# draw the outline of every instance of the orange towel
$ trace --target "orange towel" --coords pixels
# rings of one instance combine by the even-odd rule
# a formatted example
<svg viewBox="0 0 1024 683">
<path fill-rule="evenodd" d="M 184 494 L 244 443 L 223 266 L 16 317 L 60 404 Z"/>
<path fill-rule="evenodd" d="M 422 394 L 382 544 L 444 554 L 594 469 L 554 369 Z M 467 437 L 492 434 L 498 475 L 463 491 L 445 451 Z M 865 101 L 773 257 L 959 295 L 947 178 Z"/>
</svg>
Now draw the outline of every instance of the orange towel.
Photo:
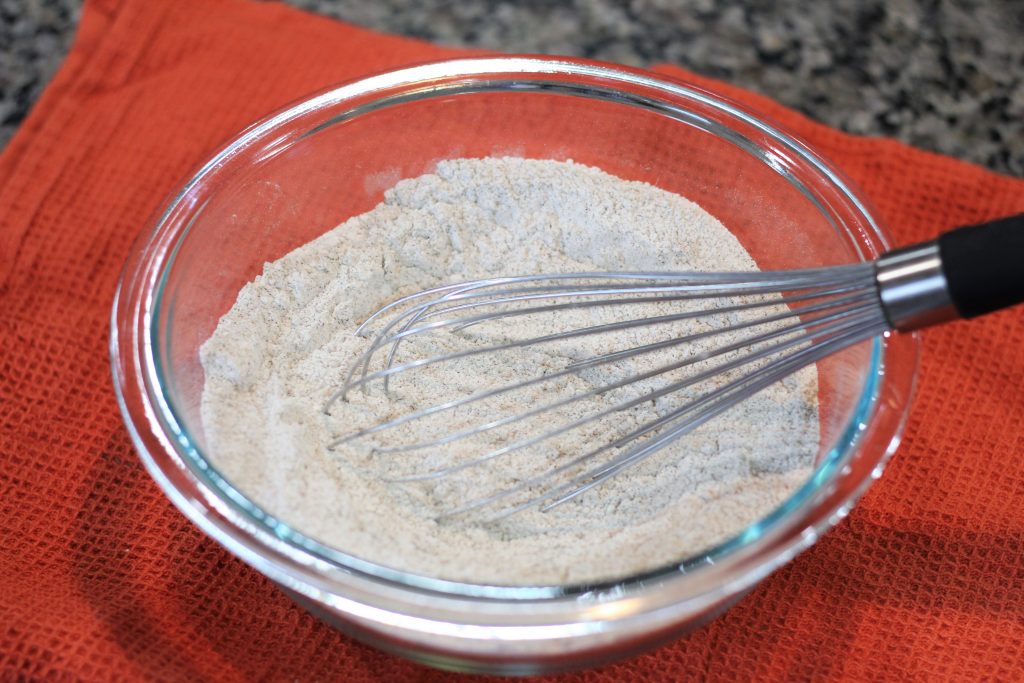
<svg viewBox="0 0 1024 683">
<path fill-rule="evenodd" d="M 121 263 L 147 219 L 185 174 L 247 123 L 304 94 L 369 71 L 456 54 L 412 40 L 384 36 L 271 4 L 229 0 L 90 0 L 71 56 L 0 159 L 0 633 L 0 680 L 450 680 L 450 675 L 427 670 L 348 640 L 296 606 L 265 579 L 205 537 L 168 503 L 136 458 L 115 404 L 106 357 L 108 313 Z M 920 389 L 903 445 L 883 478 L 842 525 L 709 626 L 658 651 L 600 670 L 561 678 L 584 681 L 724 679 L 753 680 L 1010 679 L 1024 669 L 1024 309 L 927 332 Z M 1024 210 L 1024 182 L 886 140 L 851 137 L 814 123 L 764 98 L 669 67 L 664 72 L 718 90 L 774 117 L 819 148 L 859 184 L 903 243 L 926 239 L 951 227 Z"/>
</svg>

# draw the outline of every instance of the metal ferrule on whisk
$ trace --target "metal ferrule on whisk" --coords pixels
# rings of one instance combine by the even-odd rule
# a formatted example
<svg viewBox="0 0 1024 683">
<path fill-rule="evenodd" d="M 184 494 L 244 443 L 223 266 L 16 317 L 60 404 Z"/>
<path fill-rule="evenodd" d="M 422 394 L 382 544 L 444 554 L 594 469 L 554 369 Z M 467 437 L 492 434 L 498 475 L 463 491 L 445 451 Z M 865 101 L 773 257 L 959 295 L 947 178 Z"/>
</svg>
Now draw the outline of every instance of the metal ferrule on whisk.
<svg viewBox="0 0 1024 683">
<path fill-rule="evenodd" d="M 883 310 L 892 328 L 901 331 L 912 331 L 959 317 L 950 295 L 937 240 L 889 252 L 876 260 L 876 281 Z"/>
</svg>

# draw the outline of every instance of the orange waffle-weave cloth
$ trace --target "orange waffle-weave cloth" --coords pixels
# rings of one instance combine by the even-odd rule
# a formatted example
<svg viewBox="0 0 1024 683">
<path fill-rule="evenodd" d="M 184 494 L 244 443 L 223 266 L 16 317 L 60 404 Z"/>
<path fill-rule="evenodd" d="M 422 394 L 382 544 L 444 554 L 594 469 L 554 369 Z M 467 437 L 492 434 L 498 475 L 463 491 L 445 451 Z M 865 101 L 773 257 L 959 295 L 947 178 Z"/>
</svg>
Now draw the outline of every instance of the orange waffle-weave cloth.
<svg viewBox="0 0 1024 683">
<path fill-rule="evenodd" d="M 0 680 L 251 680 L 444 681 L 449 677 L 349 641 L 304 612 L 266 580 L 203 535 L 172 507 L 142 469 L 116 408 L 107 362 L 108 313 L 121 263 L 150 214 L 186 173 L 247 123 L 304 94 L 369 71 L 456 54 L 421 42 L 376 34 L 272 4 L 229 0 L 90 0 L 71 56 L 0 159 L 0 660 Z M 1021 677 L 1024 662 L 1024 309 L 928 331 L 919 391 L 904 443 L 887 472 L 844 523 L 710 626 L 657 651 L 601 670 L 563 676 L 565 681 L 978 679 Z M 816 124 L 767 99 L 669 67 L 664 71 L 726 94 L 784 123 L 835 161 L 867 194 L 903 244 L 929 238 L 942 230 L 1024 210 L 1024 182 L 890 141 L 852 137 Z"/>
</svg>

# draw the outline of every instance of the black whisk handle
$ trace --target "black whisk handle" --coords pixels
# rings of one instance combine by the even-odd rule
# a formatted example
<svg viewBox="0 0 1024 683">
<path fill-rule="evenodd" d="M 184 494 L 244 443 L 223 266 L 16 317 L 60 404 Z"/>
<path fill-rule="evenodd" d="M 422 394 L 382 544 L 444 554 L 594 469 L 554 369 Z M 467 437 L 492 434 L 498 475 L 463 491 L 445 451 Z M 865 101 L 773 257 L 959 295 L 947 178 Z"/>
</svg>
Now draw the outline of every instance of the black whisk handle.
<svg viewBox="0 0 1024 683">
<path fill-rule="evenodd" d="M 961 318 L 971 318 L 1024 302 L 1024 213 L 976 225 L 962 227 L 943 234 L 938 240 L 939 252 L 950 298 Z"/>
</svg>

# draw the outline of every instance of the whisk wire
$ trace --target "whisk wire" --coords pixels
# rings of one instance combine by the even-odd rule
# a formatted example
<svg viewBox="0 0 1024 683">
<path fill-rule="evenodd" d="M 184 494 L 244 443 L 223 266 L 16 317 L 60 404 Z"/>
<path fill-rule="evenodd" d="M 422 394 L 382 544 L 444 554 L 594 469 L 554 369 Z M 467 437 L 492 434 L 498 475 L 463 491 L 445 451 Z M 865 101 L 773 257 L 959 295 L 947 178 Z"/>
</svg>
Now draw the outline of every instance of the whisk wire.
<svg viewBox="0 0 1024 683">
<path fill-rule="evenodd" d="M 777 307 L 850 291 L 844 288 L 793 296 L 771 301 L 764 301 L 717 308 L 615 322 L 581 328 L 489 346 L 467 349 L 461 351 L 419 359 L 395 366 L 389 360 L 384 369 L 364 375 L 357 380 L 352 380 L 337 394 L 342 400 L 347 392 L 379 379 L 424 366 L 479 355 L 588 335 L 668 323 L 720 314 L 746 311 L 767 307 Z M 835 299 L 814 305 L 788 311 L 771 317 L 753 321 L 714 332 L 718 333 L 771 322 L 812 312 L 831 306 L 838 306 L 854 301 L 860 301 L 873 296 L 869 293 L 861 292 L 844 299 Z M 390 342 L 416 334 L 459 325 L 462 319 L 450 319 L 394 334 L 375 346 L 379 349 Z M 471 317 L 473 322 L 488 318 L 487 313 Z M 528 312 L 548 311 L 548 307 L 528 309 Z M 573 363 L 578 367 L 584 367 L 590 360 Z M 686 337 L 683 341 L 689 341 L 706 335 Z M 675 298 L 665 298 L 658 301 L 669 301 Z"/>
<path fill-rule="evenodd" d="M 877 335 L 880 323 L 877 318 L 866 317 L 861 321 L 842 327 L 840 332 L 825 338 L 822 345 L 827 351 L 820 356 L 809 352 L 816 347 L 811 347 L 786 358 L 786 362 L 755 370 L 708 395 L 685 404 L 659 419 L 647 423 L 612 442 L 591 450 L 557 467 L 508 488 L 474 500 L 441 515 L 438 519 L 446 519 L 488 506 L 556 478 L 609 451 L 623 446 L 678 419 L 683 415 L 726 397 L 716 412 L 705 411 L 707 417 L 701 420 L 700 414 L 689 423 L 678 426 L 672 437 L 659 445 L 659 449 L 687 431 L 691 431 L 713 417 L 801 367 L 815 362 L 837 348 Z M 595 481 L 594 486 L 619 471 L 610 469 L 615 463 L 626 462 L 632 464 L 656 451 L 652 450 L 640 456 L 631 451 L 618 456 L 615 460 L 580 475 L 561 485 L 550 488 L 522 503 L 489 518 L 491 523 L 555 497 L 558 501 L 540 508 L 546 510 L 568 501 L 593 486 L 574 493 L 573 489 L 608 472 L 608 476 Z"/>
<path fill-rule="evenodd" d="M 684 420 L 662 435 L 652 438 L 651 442 L 638 445 L 605 464 L 574 477 L 564 484 L 543 492 L 509 511 L 490 519 L 494 521 L 550 500 L 539 508 L 542 513 L 567 502 L 602 483 L 623 470 L 651 456 L 672 442 L 784 377 L 840 349 L 876 335 L 885 327 L 884 320 L 861 329 L 854 328 L 819 345 L 801 350 L 764 372 L 756 371 L 698 400 L 684 406 L 657 422 L 658 427 L 664 426 L 672 420 L 682 418 L 687 412 L 696 411 L 694 415 Z M 636 436 L 632 440 L 657 428 L 653 427 Z"/>
<path fill-rule="evenodd" d="M 704 292 L 706 296 L 755 294 L 799 289 L 820 288 L 862 280 L 865 273 L 870 272 L 870 264 L 853 264 L 831 268 L 782 271 L 763 273 L 701 273 L 613 272 L 599 273 L 549 274 L 481 279 L 429 289 L 396 300 L 378 310 L 357 328 L 356 334 L 362 336 L 370 325 L 387 312 L 418 299 L 441 294 L 441 296 L 411 308 L 391 321 L 389 327 L 396 325 L 409 315 L 445 303 L 471 298 L 509 296 L 517 292 L 530 294 L 574 292 L 576 296 L 594 295 L 598 293 L 634 293 L 638 287 L 652 287 L 643 283 L 625 282 L 621 280 L 643 280 L 666 283 L 655 287 L 661 290 L 668 288 L 680 291 L 688 290 L 692 293 Z M 514 290 L 488 290 L 501 285 L 549 281 L 560 282 L 570 280 L 595 280 L 616 283 L 615 287 L 595 289 L 593 285 L 564 285 L 558 284 Z"/>
<path fill-rule="evenodd" d="M 573 374 L 586 367 L 613 362 L 622 358 L 651 352 L 798 316 L 835 308 L 829 315 L 812 318 L 766 333 L 747 338 L 719 348 L 713 353 L 703 354 L 653 370 L 647 373 L 573 397 L 557 404 L 548 404 L 524 414 L 508 417 L 462 432 L 458 432 L 440 440 L 386 450 L 392 452 L 440 445 L 558 407 L 576 400 L 580 400 L 639 381 L 749 346 L 753 346 L 783 335 L 804 330 L 848 314 L 849 307 L 870 300 L 867 295 L 856 295 L 840 300 L 791 309 L 767 318 L 757 319 L 607 354 L 571 364 L 563 370 L 473 394 L 418 410 L 354 433 L 332 442 L 329 448 L 444 411 L 449 410 Z M 365 381 L 431 364 L 486 352 L 491 352 L 536 343 L 543 338 L 535 338 L 514 343 L 417 360 L 368 375 Z"/>
<path fill-rule="evenodd" d="M 486 287 L 544 281 L 597 280 L 617 281 L 628 280 L 668 281 L 678 284 L 695 283 L 699 284 L 751 282 L 770 283 L 799 283 L 795 286 L 776 286 L 776 290 L 794 289 L 801 285 L 806 286 L 822 285 L 847 280 L 858 280 L 867 272 L 873 272 L 872 264 L 852 264 L 843 266 L 785 271 L 744 273 L 666 272 L 633 271 L 542 274 L 488 278 L 434 287 L 401 297 L 385 305 L 376 311 L 357 327 L 355 334 L 361 336 L 369 326 L 388 312 L 417 300 L 442 294 L 440 298 L 417 307 L 428 307 L 453 295 Z"/>
<path fill-rule="evenodd" d="M 845 311 L 840 311 L 738 341 L 646 372 L 630 376 L 620 381 L 577 394 L 553 403 L 544 404 L 531 410 L 450 434 L 440 439 L 384 449 L 376 449 L 380 453 L 393 453 L 440 446 L 508 424 L 525 420 L 531 417 L 592 397 L 748 347 L 752 348 L 767 341 L 850 315 Z M 714 367 L 685 381 L 671 385 L 668 393 L 687 387 L 714 376 L 772 355 L 807 340 L 797 337 L 726 364 Z M 528 385 L 552 378 L 576 373 L 576 369 L 571 366 L 564 370 L 461 399 L 461 405 L 502 393 L 519 390 Z M 629 408 L 644 402 L 658 398 L 665 394 L 655 392 L 623 405 L 598 414 L 594 418 Z M 697 339 L 723 333 L 720 329 L 665 341 L 657 344 L 680 345 Z M 437 412 L 429 408 L 402 417 L 403 421 L 410 421 Z M 634 355 L 651 351 L 649 347 L 636 347 Z M 591 420 L 582 420 L 573 426 L 583 425 Z M 385 422 L 381 427 L 386 428 L 393 425 Z M 741 325 L 732 329 L 742 329 Z"/>
<path fill-rule="evenodd" d="M 324 412 L 354 389 L 380 381 L 386 393 L 392 377 L 433 365 L 547 343 L 637 328 L 768 309 L 768 315 L 736 320 L 710 329 L 573 360 L 562 369 L 421 407 L 335 439 L 328 448 L 381 434 L 404 424 L 572 375 L 589 368 L 761 327 L 769 327 L 666 364 L 529 408 L 407 444 L 370 444 L 371 457 L 394 456 L 443 447 L 492 431 L 553 413 L 568 406 L 721 357 L 726 360 L 626 399 L 459 462 L 387 480 L 402 483 L 436 480 L 552 440 L 612 415 L 710 382 L 704 393 L 586 452 L 503 489 L 470 500 L 437 516 L 441 520 L 507 502 L 512 503 L 490 518 L 491 522 L 534 506 L 545 511 L 564 504 L 646 458 L 755 393 L 823 357 L 884 331 L 888 325 L 879 303 L 872 263 L 832 268 L 752 273 L 653 273 L 645 272 L 550 274 L 486 279 L 435 288 L 404 297 L 371 315 L 357 330 L 364 337 L 372 324 L 381 323 L 365 352 L 351 365 L 342 385 L 325 403 Z M 716 303 L 694 309 L 589 325 L 396 362 L 399 345 L 408 338 L 441 331 L 456 333 L 482 323 L 519 316 L 557 314 L 566 310 L 643 304 L 666 305 L 703 299 Z M 382 368 L 370 371 L 375 355 L 386 349 Z M 608 453 L 610 460 L 587 467 Z M 728 374 L 743 370 L 734 380 Z M 514 500 L 525 493 L 526 501 Z"/>
<path fill-rule="evenodd" d="M 448 309 L 428 313 L 429 309 L 463 298 L 502 295 L 498 302 L 491 299 L 464 304 L 459 307 L 472 307 L 549 297 L 606 295 L 610 293 L 628 295 L 640 292 L 677 292 L 672 296 L 658 297 L 666 301 L 719 297 L 726 293 L 732 296 L 773 293 L 777 291 L 810 290 L 780 301 L 747 304 L 748 309 L 849 291 L 862 285 L 866 271 L 863 263 L 835 268 L 824 277 L 821 270 L 793 271 L 787 274 L 771 273 L 767 283 L 753 279 L 750 274 L 724 273 L 697 273 L 659 274 L 655 273 L 565 274 L 496 278 L 440 287 L 399 299 L 373 314 L 356 331 L 362 335 L 371 321 L 402 303 L 436 293 L 446 292 L 442 295 L 392 318 L 374 338 L 369 347 L 351 367 L 340 389 L 329 397 L 323 409 L 326 414 L 335 402 L 344 398 L 353 387 L 365 386 L 372 357 L 383 346 L 393 344 L 384 368 L 390 368 L 396 355 L 398 342 L 406 337 L 446 327 L 464 326 L 511 315 L 526 315 L 563 308 L 642 303 L 634 299 L 584 302 L 500 311 L 467 318 L 449 319 L 411 328 L 420 319 L 441 313 Z M 486 288 L 512 283 L 573 279 L 667 279 L 669 283 L 655 286 L 639 283 L 620 283 L 618 287 L 581 287 L 568 292 L 563 284 L 528 288 L 527 298 L 509 298 L 505 290 L 487 292 Z M 362 368 L 360 381 L 352 381 L 358 368 Z M 530 340 L 517 343 L 508 348 L 537 342 Z M 391 331 L 400 324 L 400 332 L 392 336 Z M 699 314 L 726 312 L 720 309 Z M 391 378 L 389 374 L 375 377 Z M 743 310 L 743 306 L 731 310 Z"/>
</svg>

